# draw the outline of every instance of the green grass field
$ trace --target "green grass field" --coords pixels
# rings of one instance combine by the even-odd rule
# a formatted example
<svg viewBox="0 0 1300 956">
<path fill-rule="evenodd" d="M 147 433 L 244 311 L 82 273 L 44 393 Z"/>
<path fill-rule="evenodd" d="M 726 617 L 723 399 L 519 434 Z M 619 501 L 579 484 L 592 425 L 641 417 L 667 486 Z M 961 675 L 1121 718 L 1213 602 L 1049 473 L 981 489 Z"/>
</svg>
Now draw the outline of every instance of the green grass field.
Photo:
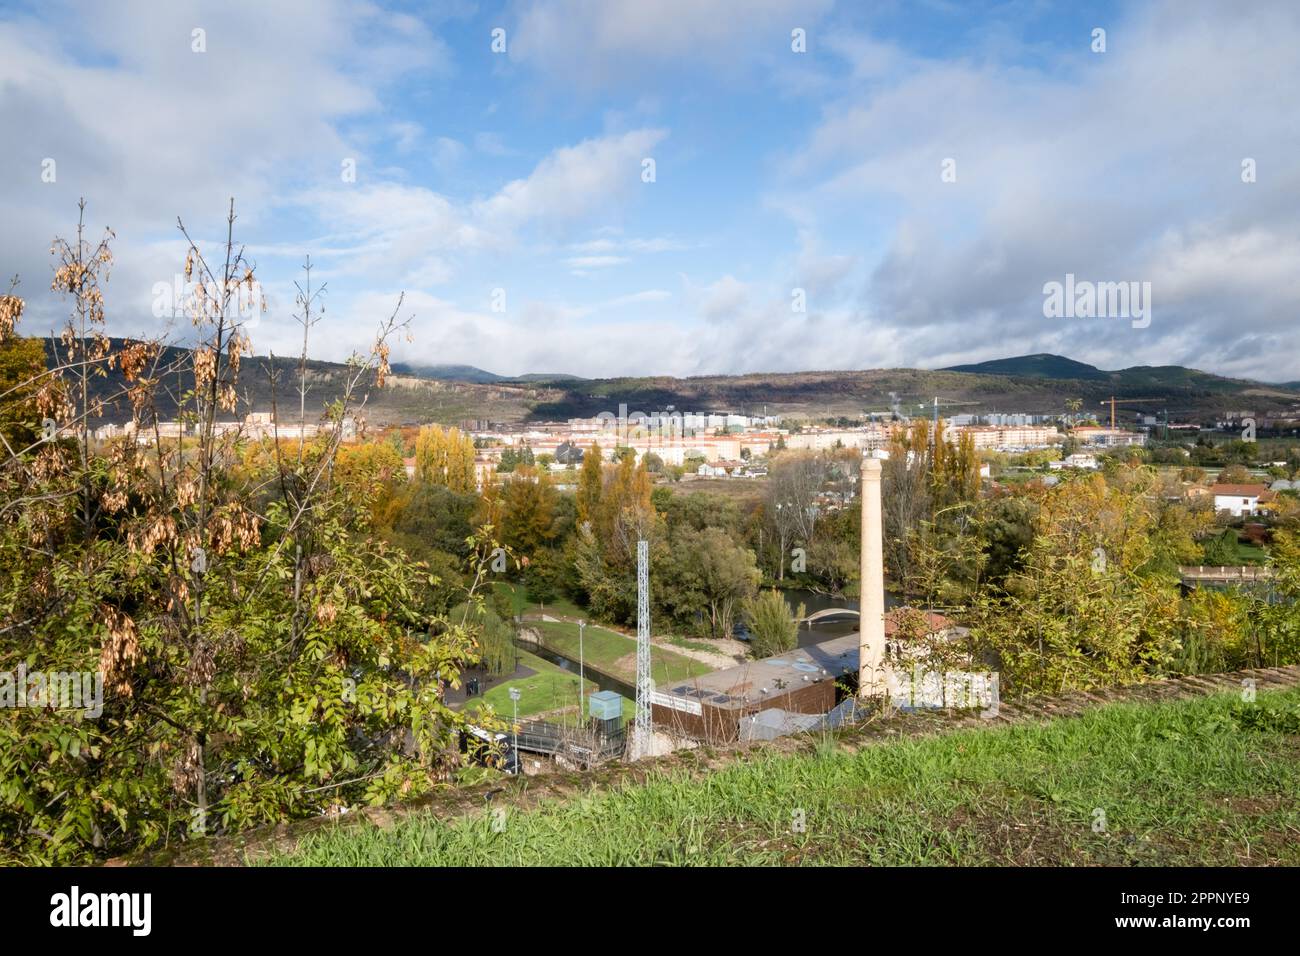
<svg viewBox="0 0 1300 956">
<path fill-rule="evenodd" d="M 589 612 L 566 598 L 559 597 L 544 606 L 529 600 L 523 587 L 509 582 L 494 582 L 493 586 L 497 593 L 505 594 L 514 614 L 545 614 L 563 618 L 584 619 L 591 617 Z M 656 628 L 655 635 L 662 636 L 671 643 L 677 646 L 695 650 L 716 651 L 715 647 L 707 642 L 674 635 L 664 635 Z M 588 634 L 600 626 L 592 624 L 588 628 Z M 576 623 L 572 626 L 572 634 L 577 635 Z"/>
<path fill-rule="evenodd" d="M 518 717 L 523 718 L 545 714 L 548 721 L 574 722 L 580 713 L 577 696 L 579 679 L 577 674 L 518 648 L 521 664 L 538 672 L 530 676 L 498 685 L 465 705 L 467 712 L 475 712 L 489 704 L 498 716 L 509 721 L 514 713 L 509 695 L 509 688 L 519 688 Z M 623 713 L 626 719 L 632 719 L 636 712 L 635 699 L 624 698 Z M 586 679 L 585 688 L 587 695 L 598 690 L 598 684 Z"/>
<path fill-rule="evenodd" d="M 1243 564 L 1250 565 L 1263 565 L 1267 563 L 1269 558 L 1268 552 L 1256 545 L 1240 542 L 1238 545 L 1238 553 Z"/>
<path fill-rule="evenodd" d="M 465 706 L 467 712 L 474 712 L 485 705 L 491 705 L 499 716 L 509 719 L 513 712 L 509 692 L 512 686 L 521 691 L 518 713 L 521 718 L 564 708 L 571 708 L 576 716 L 578 705 L 578 675 L 520 649 L 520 663 L 538 673 L 495 686 L 480 697 L 472 698 Z M 593 682 L 587 680 L 586 689 L 588 693 L 599 689 Z"/>
<path fill-rule="evenodd" d="M 276 865 L 751 865 L 756 864 L 921 865 L 1185 865 L 1300 864 L 1300 694 L 1299 690 L 1260 694 L 1258 705 L 1242 704 L 1232 695 L 1170 703 L 1113 705 L 1053 723 L 970 730 L 924 740 L 900 740 L 848 753 L 824 737 L 812 753 L 789 756 L 760 751 L 701 779 L 663 773 L 639 784 L 510 812 L 500 833 L 486 812 L 444 823 L 424 813 L 400 820 L 388 830 L 370 827 L 315 833 Z"/>
<path fill-rule="evenodd" d="M 583 660 L 597 669 L 632 683 L 636 680 L 636 643 L 633 638 L 595 625 L 587 625 L 582 642 Z M 651 660 L 653 676 L 657 684 L 666 684 L 709 672 L 712 668 L 704 663 L 656 645 L 651 647 Z M 537 627 L 542 634 L 544 644 L 568 658 L 577 661 L 579 654 L 579 629 L 576 623 L 562 622 L 534 622 L 532 626 Z"/>
<path fill-rule="evenodd" d="M 564 617 L 585 618 L 589 613 L 566 598 L 558 597 L 552 602 L 542 605 L 528 599 L 525 587 L 509 582 L 494 582 L 493 587 L 496 592 L 505 594 L 516 615 L 526 613 L 544 613 Z"/>
</svg>

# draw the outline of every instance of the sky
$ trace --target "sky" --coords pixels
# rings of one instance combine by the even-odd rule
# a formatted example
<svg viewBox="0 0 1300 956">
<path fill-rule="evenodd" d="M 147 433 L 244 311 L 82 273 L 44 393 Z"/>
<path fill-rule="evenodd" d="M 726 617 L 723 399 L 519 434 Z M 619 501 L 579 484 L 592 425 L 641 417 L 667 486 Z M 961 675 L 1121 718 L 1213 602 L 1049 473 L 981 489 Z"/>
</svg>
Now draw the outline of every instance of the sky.
<svg viewBox="0 0 1300 956">
<path fill-rule="evenodd" d="M 92 235 L 113 228 L 116 263 L 106 290 L 109 333 L 184 342 L 193 331 L 170 315 L 158 287 L 172 285 L 186 257 L 178 219 L 209 254 L 222 242 L 230 199 L 269 307 L 249 330 L 255 353 L 297 354 L 294 285 L 309 254 L 326 309 L 310 344 L 313 358 L 340 360 L 367 346 L 402 294 L 413 338 L 394 347 L 393 360 L 421 364 L 467 363 L 501 374 L 684 375 L 947 365 L 1049 351 L 1107 368 L 1175 364 L 1268 381 L 1300 380 L 1300 3 L 1278 2 L 838 2 L 823 0 L 513 0 L 506 3 L 260 0 L 83 3 L 0 1 L 0 276 L 20 276 L 27 335 L 60 327 L 68 305 L 49 291 L 51 239 L 74 233 L 81 196 Z M 1070 275 L 1081 281 L 1150 283 L 1150 319 L 1046 315 L 1044 286 Z"/>
</svg>

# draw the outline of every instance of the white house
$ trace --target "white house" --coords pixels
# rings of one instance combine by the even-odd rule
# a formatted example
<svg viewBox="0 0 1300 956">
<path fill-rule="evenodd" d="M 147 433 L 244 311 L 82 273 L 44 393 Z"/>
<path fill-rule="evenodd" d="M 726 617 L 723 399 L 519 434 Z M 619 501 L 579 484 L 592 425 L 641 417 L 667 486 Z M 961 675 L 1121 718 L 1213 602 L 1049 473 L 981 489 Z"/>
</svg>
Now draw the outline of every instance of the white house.
<svg viewBox="0 0 1300 956">
<path fill-rule="evenodd" d="M 1254 515 L 1258 511 L 1260 497 L 1268 490 L 1264 484 L 1216 484 L 1210 489 L 1214 499 L 1214 508 L 1216 512 L 1227 511 L 1234 517 Z"/>
<path fill-rule="evenodd" d="M 706 462 L 701 464 L 696 471 L 698 475 L 704 477 L 729 477 L 735 466 L 725 462 L 719 462 L 711 464 Z"/>
<path fill-rule="evenodd" d="M 1070 455 L 1059 461 L 1053 461 L 1048 463 L 1050 469 L 1057 470 L 1068 468 L 1084 470 L 1097 470 L 1099 466 L 1097 459 L 1094 455 L 1077 453 Z"/>
</svg>

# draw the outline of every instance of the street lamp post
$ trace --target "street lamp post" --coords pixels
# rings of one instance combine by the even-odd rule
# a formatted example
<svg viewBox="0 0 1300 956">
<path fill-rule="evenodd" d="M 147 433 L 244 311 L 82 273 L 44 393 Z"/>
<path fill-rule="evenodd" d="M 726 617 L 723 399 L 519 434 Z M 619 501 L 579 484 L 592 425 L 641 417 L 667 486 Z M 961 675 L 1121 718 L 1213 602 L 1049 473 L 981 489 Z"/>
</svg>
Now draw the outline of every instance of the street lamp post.
<svg viewBox="0 0 1300 956">
<path fill-rule="evenodd" d="M 581 721 L 585 715 L 585 671 L 583 647 L 583 639 L 585 628 L 585 619 L 578 622 L 580 638 L 579 646 L 580 654 L 580 682 L 579 686 L 580 694 L 580 709 L 579 716 Z"/>
<path fill-rule="evenodd" d="M 520 759 L 518 749 L 518 702 L 521 696 L 521 693 L 518 688 L 512 687 L 509 690 L 509 696 L 512 701 L 513 711 L 513 720 L 512 724 L 514 757 L 516 772 L 520 769 Z"/>
</svg>

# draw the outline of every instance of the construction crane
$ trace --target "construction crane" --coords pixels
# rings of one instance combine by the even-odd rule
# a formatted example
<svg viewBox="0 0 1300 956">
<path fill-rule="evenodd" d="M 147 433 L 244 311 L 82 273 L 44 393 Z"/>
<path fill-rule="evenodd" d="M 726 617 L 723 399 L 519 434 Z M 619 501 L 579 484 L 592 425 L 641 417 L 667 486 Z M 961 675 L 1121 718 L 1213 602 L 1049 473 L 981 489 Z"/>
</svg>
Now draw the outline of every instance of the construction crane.
<svg viewBox="0 0 1300 956">
<path fill-rule="evenodd" d="M 979 405 L 983 403 L 976 401 L 942 400 L 937 396 L 933 398 L 933 423 L 937 424 L 938 410 L 940 406 L 960 406 Z M 919 403 L 918 408 L 925 409 L 925 403 Z"/>
<path fill-rule="evenodd" d="M 1113 395 L 1110 399 L 1101 401 L 1100 405 L 1110 405 L 1110 425 L 1111 429 L 1115 429 L 1116 425 L 1116 406 L 1120 404 L 1147 404 L 1155 402 L 1162 402 L 1168 400 L 1164 398 L 1150 398 L 1128 399 L 1117 400 Z"/>
</svg>

